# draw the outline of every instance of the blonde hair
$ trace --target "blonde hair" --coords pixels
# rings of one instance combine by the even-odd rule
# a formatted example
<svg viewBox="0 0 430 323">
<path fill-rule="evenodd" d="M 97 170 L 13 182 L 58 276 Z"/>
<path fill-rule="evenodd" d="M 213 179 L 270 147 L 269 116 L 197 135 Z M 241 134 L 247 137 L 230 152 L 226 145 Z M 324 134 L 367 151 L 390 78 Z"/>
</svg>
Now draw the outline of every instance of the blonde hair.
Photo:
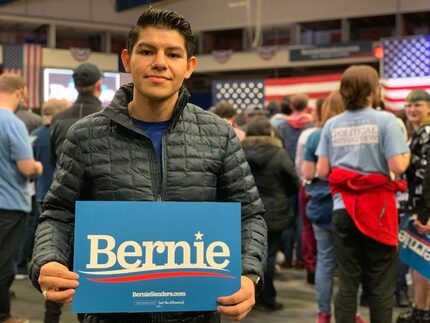
<svg viewBox="0 0 430 323">
<path fill-rule="evenodd" d="M 16 74 L 9 73 L 5 73 L 1 75 L 0 76 L 0 92 L 3 93 L 13 93 L 14 91 L 24 89 L 26 85 L 25 82 L 22 77 Z"/>
<path fill-rule="evenodd" d="M 327 120 L 345 111 L 345 108 L 344 103 L 339 91 L 334 91 L 325 99 L 321 109 L 321 127 L 324 125 Z"/>
<path fill-rule="evenodd" d="M 51 116 L 63 110 L 69 106 L 69 102 L 64 99 L 60 99 L 52 98 L 42 104 L 42 115 L 45 116 Z"/>
</svg>

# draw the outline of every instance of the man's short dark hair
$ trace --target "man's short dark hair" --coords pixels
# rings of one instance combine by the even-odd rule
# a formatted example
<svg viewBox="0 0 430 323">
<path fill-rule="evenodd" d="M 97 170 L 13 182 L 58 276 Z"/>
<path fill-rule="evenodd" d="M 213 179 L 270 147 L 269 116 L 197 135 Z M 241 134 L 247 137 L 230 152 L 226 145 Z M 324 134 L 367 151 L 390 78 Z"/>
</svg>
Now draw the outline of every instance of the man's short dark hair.
<svg viewBox="0 0 430 323">
<path fill-rule="evenodd" d="M 237 113 L 236 109 L 234 108 L 232 104 L 224 100 L 219 102 L 218 102 L 214 108 L 213 113 L 214 113 L 222 118 L 232 119 Z"/>
<path fill-rule="evenodd" d="M 376 70 L 372 67 L 365 65 L 359 65 L 355 66 L 351 66 L 343 73 L 340 86 L 340 93 L 344 102 L 346 110 L 355 110 L 367 107 L 373 103 L 368 101 L 370 96 L 376 94 L 379 86 L 379 78 Z"/>
<path fill-rule="evenodd" d="M 251 122 L 247 124 L 246 132 L 246 136 L 269 136 L 271 135 L 272 127 L 268 118 L 264 116 L 259 116 L 255 118 L 251 121 Z"/>
<path fill-rule="evenodd" d="M 89 94 L 93 93 L 96 88 L 96 84 L 92 84 L 94 85 L 84 86 L 75 86 L 76 90 L 77 90 L 78 94 L 82 95 Z"/>
<path fill-rule="evenodd" d="M 297 94 L 293 96 L 291 100 L 291 106 L 294 111 L 300 112 L 306 109 L 307 107 L 309 98 L 308 97 L 306 94 Z"/>
<path fill-rule="evenodd" d="M 145 9 L 138 19 L 136 24 L 130 31 L 128 35 L 126 46 L 129 55 L 131 55 L 134 47 L 139 36 L 139 31 L 147 27 L 153 27 L 176 30 L 184 37 L 187 56 L 188 59 L 194 55 L 195 41 L 190 24 L 183 16 L 174 11 L 163 9 L 155 9 L 151 7 L 147 9 Z"/>
<path fill-rule="evenodd" d="M 290 115 L 292 113 L 291 104 L 291 100 L 289 96 L 285 95 L 282 99 L 280 105 L 281 109 L 281 113 L 288 115 Z"/>
</svg>

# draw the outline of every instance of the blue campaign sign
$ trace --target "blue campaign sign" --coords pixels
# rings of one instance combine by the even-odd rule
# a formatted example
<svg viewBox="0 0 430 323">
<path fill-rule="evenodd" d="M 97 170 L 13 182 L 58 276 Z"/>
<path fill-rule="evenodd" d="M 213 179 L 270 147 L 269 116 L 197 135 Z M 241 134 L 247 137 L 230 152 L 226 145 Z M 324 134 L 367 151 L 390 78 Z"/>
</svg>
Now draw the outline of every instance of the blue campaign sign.
<svg viewBox="0 0 430 323">
<path fill-rule="evenodd" d="M 153 312 L 188 311 L 215 310 L 217 306 L 216 297 L 229 295 L 240 289 L 241 263 L 241 212 L 240 203 L 184 202 L 110 202 L 78 201 L 76 207 L 74 253 L 74 271 L 79 274 L 79 286 L 74 297 L 72 308 L 75 313 Z"/>
<path fill-rule="evenodd" d="M 430 234 L 420 235 L 416 230 L 411 221 L 407 221 L 404 228 L 402 227 L 399 232 L 400 258 L 403 262 L 419 272 L 423 276 L 430 280 Z"/>
</svg>

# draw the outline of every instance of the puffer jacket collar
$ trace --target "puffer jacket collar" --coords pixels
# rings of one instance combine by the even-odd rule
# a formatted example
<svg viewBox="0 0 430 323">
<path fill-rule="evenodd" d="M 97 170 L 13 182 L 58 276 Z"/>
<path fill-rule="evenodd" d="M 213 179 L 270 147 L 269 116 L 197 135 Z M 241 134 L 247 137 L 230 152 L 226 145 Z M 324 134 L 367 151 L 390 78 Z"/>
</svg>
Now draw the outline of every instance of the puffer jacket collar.
<svg viewBox="0 0 430 323">
<path fill-rule="evenodd" d="M 117 123 L 121 125 L 134 131 L 140 132 L 137 127 L 134 126 L 132 119 L 128 112 L 128 103 L 132 101 L 133 97 L 133 90 L 134 86 L 133 83 L 129 83 L 120 87 L 116 93 L 111 103 L 102 112 L 102 114 Z M 174 128 L 184 109 L 188 103 L 190 95 L 187 89 L 182 86 L 179 91 L 179 96 L 174 108 L 172 116 L 172 121 L 169 129 Z"/>
</svg>

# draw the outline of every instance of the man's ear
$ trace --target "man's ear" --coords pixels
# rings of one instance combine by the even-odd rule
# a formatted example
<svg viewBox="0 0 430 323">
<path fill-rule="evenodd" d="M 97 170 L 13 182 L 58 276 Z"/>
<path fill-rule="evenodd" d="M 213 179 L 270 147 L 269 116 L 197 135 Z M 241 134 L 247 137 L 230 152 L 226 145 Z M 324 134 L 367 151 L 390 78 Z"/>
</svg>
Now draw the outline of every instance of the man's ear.
<svg viewBox="0 0 430 323">
<path fill-rule="evenodd" d="M 124 68 L 126 72 L 130 73 L 130 62 L 131 54 L 130 56 L 127 49 L 123 49 L 121 53 L 121 58 Z"/>
<path fill-rule="evenodd" d="M 191 78 L 190 77 L 194 70 L 196 66 L 197 62 L 197 60 L 195 56 L 193 56 L 189 58 L 187 62 L 187 70 L 185 74 L 185 79 Z"/>
</svg>

